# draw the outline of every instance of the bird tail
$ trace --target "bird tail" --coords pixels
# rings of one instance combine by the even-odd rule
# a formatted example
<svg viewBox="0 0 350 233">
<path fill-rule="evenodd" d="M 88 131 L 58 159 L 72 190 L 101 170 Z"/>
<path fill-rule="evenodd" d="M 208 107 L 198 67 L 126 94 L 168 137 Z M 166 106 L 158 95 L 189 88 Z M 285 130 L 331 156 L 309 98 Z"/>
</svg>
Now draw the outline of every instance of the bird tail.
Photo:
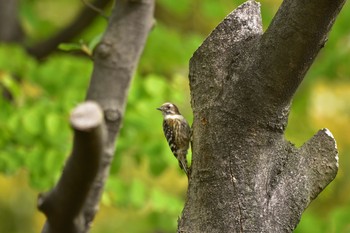
<svg viewBox="0 0 350 233">
<path fill-rule="evenodd" d="M 183 153 L 179 153 L 177 157 L 178 159 L 180 168 L 184 171 L 188 178 L 189 178 L 190 173 L 189 172 L 189 168 L 187 164 L 187 161 L 186 156 L 187 152 Z"/>
</svg>

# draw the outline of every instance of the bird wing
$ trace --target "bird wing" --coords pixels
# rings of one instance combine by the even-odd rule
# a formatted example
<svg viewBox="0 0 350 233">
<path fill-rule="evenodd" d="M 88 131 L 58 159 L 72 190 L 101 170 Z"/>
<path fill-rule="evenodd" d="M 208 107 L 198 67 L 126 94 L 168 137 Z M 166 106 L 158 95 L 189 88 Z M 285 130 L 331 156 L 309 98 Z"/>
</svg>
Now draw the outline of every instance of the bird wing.
<svg viewBox="0 0 350 233">
<path fill-rule="evenodd" d="M 170 148 L 174 155 L 176 152 L 176 148 L 175 139 L 176 141 L 175 137 L 173 124 L 175 124 L 174 120 L 170 119 L 166 121 L 170 121 L 172 122 L 169 122 L 163 121 L 163 130 L 166 138 L 168 142 Z"/>
</svg>

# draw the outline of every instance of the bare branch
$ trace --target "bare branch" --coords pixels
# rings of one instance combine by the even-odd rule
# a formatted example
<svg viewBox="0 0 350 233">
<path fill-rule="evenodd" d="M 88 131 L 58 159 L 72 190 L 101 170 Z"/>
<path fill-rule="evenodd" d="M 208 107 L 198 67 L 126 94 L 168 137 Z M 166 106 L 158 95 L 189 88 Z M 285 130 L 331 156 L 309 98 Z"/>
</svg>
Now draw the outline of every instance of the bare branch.
<svg viewBox="0 0 350 233">
<path fill-rule="evenodd" d="M 39 195 L 38 202 L 38 208 L 47 216 L 47 222 L 43 228 L 43 232 L 53 233 L 64 232 L 71 233 L 82 232 L 84 225 L 82 219 L 81 211 L 94 179 L 95 179 L 103 152 L 103 147 L 105 143 L 105 129 L 103 115 L 101 110 L 97 104 L 92 102 L 86 102 L 75 108 L 71 115 L 71 125 L 74 130 L 74 143 L 72 153 L 66 164 L 62 175 L 56 186 L 48 193 Z"/>
<path fill-rule="evenodd" d="M 0 41 L 7 42 L 21 42 L 24 36 L 24 33 L 22 28 L 18 17 L 19 5 L 19 1 L 17 0 L 0 0 Z"/>
<path fill-rule="evenodd" d="M 268 202 L 269 217 L 269 225 L 274 226 L 274 230 L 278 229 L 291 232 L 299 221 L 301 215 L 304 210 L 310 203 L 336 176 L 338 169 L 338 153 L 335 140 L 328 129 L 322 129 L 299 149 L 295 149 L 292 145 L 288 145 L 288 160 L 285 165 L 286 169 L 281 171 L 280 175 L 274 178 L 275 185 L 271 185 L 270 198 Z M 287 205 L 291 211 L 274 211 L 277 209 L 284 209 Z"/>
<path fill-rule="evenodd" d="M 255 61 L 251 68 L 252 70 L 257 69 L 266 74 L 258 78 L 266 90 L 269 96 L 268 100 L 274 97 L 273 101 L 278 105 L 289 103 L 296 90 L 310 67 L 321 48 L 323 48 L 327 40 L 328 34 L 334 22 L 336 17 L 342 8 L 346 0 L 312 0 L 308 1 L 300 0 L 284 0 L 273 20 L 262 38 L 257 54 L 260 60 Z M 269 59 L 265 59 L 268 55 Z"/>
<path fill-rule="evenodd" d="M 75 19 L 73 22 L 63 29 L 56 34 L 46 40 L 38 42 L 38 43 L 32 46 L 27 48 L 28 53 L 32 55 L 38 59 L 42 59 L 44 58 L 57 49 L 58 45 L 61 43 L 70 41 L 81 33 L 82 33 L 85 28 L 88 27 L 99 14 L 95 11 L 90 8 L 91 7 L 86 6 Z M 97 8 L 102 9 L 106 7 L 112 0 L 95 0 L 92 4 Z"/>
<path fill-rule="evenodd" d="M 153 25 L 154 0 L 116 0 L 115 6 L 111 15 L 108 27 L 100 43 L 94 51 L 94 68 L 86 99 L 98 102 L 103 109 L 107 126 L 108 134 L 107 143 L 105 148 L 102 162 L 96 180 L 95 180 L 87 202 L 84 207 L 84 218 L 87 231 L 98 209 L 98 205 L 114 154 L 116 137 L 119 131 L 123 116 L 130 82 L 137 65 L 139 58 L 144 47 L 147 36 Z"/>
<path fill-rule="evenodd" d="M 96 12 L 102 16 L 106 19 L 108 20 L 108 17 L 102 9 L 97 7 L 89 2 L 88 2 L 85 0 L 81 0 L 85 5 Z"/>
</svg>

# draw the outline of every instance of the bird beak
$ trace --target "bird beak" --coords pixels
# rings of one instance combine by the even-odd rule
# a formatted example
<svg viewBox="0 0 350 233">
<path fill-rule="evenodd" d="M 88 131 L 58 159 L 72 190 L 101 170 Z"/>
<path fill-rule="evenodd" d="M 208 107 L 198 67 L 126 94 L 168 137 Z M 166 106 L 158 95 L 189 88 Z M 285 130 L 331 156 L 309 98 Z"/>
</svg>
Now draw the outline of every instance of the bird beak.
<svg viewBox="0 0 350 233">
<path fill-rule="evenodd" d="M 158 109 L 156 110 L 162 111 L 161 107 L 155 109 Z"/>
</svg>

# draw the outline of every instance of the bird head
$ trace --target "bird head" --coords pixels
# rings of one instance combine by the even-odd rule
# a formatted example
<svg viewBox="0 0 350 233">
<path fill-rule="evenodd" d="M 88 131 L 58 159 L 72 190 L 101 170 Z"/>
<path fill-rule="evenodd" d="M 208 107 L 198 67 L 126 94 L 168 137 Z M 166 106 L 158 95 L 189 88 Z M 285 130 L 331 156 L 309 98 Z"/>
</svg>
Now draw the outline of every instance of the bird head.
<svg viewBox="0 0 350 233">
<path fill-rule="evenodd" d="M 176 105 L 168 102 L 166 103 L 165 103 L 158 108 L 156 109 L 159 110 L 162 112 L 163 116 L 172 115 L 180 115 L 180 113 Z"/>
</svg>

